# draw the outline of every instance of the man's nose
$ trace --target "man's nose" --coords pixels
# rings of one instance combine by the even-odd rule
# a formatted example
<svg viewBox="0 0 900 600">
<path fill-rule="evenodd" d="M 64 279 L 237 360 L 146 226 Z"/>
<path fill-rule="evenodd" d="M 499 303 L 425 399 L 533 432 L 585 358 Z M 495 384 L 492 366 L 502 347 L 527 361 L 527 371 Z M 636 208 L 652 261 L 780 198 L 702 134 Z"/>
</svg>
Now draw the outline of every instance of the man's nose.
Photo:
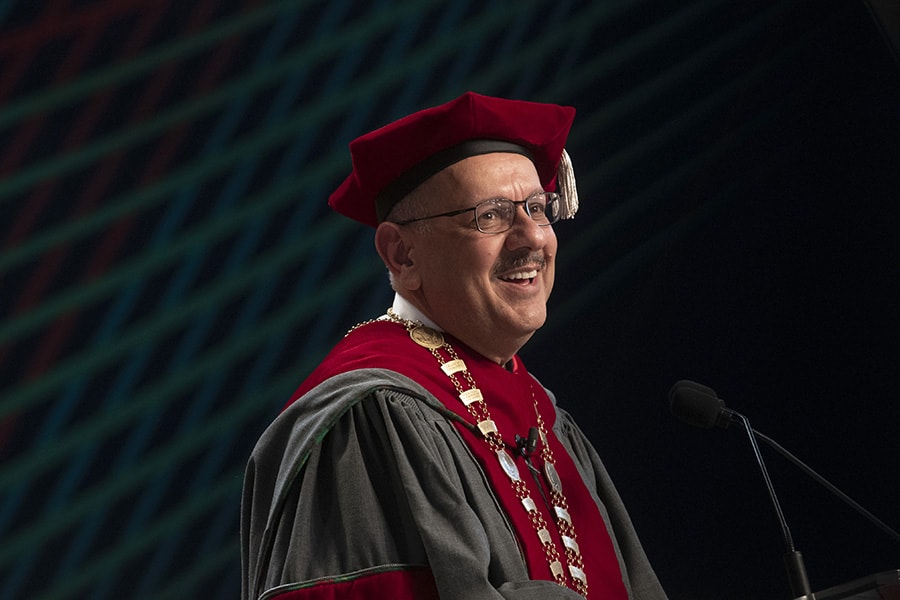
<svg viewBox="0 0 900 600">
<path fill-rule="evenodd" d="M 545 242 L 546 233 L 545 230 L 549 227 L 543 227 L 533 220 L 527 211 L 525 204 L 516 205 L 516 211 L 514 221 L 507 238 L 507 246 L 511 248 L 516 248 L 524 246 L 534 249 L 542 247 Z"/>
</svg>

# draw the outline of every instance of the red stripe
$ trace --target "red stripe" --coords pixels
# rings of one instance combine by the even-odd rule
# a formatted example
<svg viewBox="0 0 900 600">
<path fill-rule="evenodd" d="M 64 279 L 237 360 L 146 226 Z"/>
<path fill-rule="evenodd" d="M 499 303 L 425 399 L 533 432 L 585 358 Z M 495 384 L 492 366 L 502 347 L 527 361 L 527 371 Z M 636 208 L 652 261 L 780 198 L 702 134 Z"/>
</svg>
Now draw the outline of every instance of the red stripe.
<svg viewBox="0 0 900 600">
<path fill-rule="evenodd" d="M 75 35 L 75 49 L 68 52 L 65 61 L 52 82 L 52 87 L 56 87 L 80 74 L 82 65 L 90 50 L 113 19 L 119 17 L 130 4 L 106 3 L 78 13 L 71 10 L 62 16 L 63 6 L 59 3 L 43 13 L 44 17 L 33 27 L 18 33 L 6 33 L 0 40 L 0 54 L 9 54 L 0 60 L 4 67 L 0 81 L 0 100 L 6 100 L 14 91 L 16 85 L 29 68 L 33 68 L 35 54 L 43 47 L 68 35 Z M 16 138 L 9 144 L 7 152 L 0 162 L 0 174 L 7 174 L 15 170 L 21 158 L 27 155 L 27 151 L 46 119 L 41 115 L 28 120 L 27 128 L 20 128 Z M 116 11 L 108 10 L 115 5 Z"/>
<path fill-rule="evenodd" d="M 312 586 L 288 591 L 272 596 L 272 600 L 369 600 L 374 598 L 402 600 L 406 599 L 425 600 L 438 599 L 438 592 L 431 571 L 422 567 L 404 570 L 370 574 L 347 580 L 334 580 L 322 581 Z"/>
<path fill-rule="evenodd" d="M 40 213 L 55 190 L 55 181 L 48 181 L 41 185 L 24 204 L 25 209 L 20 215 L 4 242 L 4 248 L 9 248 L 19 243 L 26 237 Z M 105 113 L 113 95 L 111 91 L 107 91 L 96 98 L 92 98 L 74 126 L 70 131 L 62 147 L 63 153 L 74 150 L 83 145 L 89 136 L 89 131 Z M 46 115 L 41 115 L 29 120 L 27 126 L 19 129 L 4 159 L 0 164 L 0 173 L 13 170 L 17 167 L 19 158 L 27 155 L 27 151 L 42 128 L 46 120 Z M 101 33 L 98 23 L 97 28 L 91 28 L 92 35 L 80 38 L 76 62 L 70 55 L 63 69 L 57 76 L 57 83 L 69 80 L 76 76 L 88 54 Z M 132 58 L 144 45 L 164 11 L 157 12 L 145 15 L 139 22 L 141 26 L 129 39 L 121 54 L 126 58 Z"/>
<path fill-rule="evenodd" d="M 14 55 L 25 49 L 38 48 L 61 36 L 80 33 L 85 27 L 104 25 L 127 14 L 140 10 L 143 15 L 145 10 L 158 8 L 159 3 L 147 0 L 119 0 L 93 3 L 80 10 L 70 10 L 63 14 L 67 2 L 60 0 L 44 10 L 38 20 L 26 29 L 12 32 L 5 32 L 0 41 L 0 54 L 9 54 Z"/>
<path fill-rule="evenodd" d="M 76 323 L 77 311 L 62 317 L 48 327 L 24 372 L 24 380 L 29 381 L 40 376 L 50 368 L 68 339 Z M 30 307 L 39 303 L 46 287 L 57 272 L 70 246 L 66 244 L 55 249 L 45 256 L 17 302 L 13 314 L 18 314 Z M 79 216 L 89 211 L 102 196 L 122 157 L 116 157 L 107 161 L 108 168 L 98 168 L 82 195 L 75 212 Z M 130 229 L 130 223 L 125 227 L 119 226 L 110 231 L 92 260 L 82 281 L 95 277 L 103 270 L 103 263 L 108 262 Z M 47 182 L 34 192 L 14 229 L 14 243 L 19 236 L 24 237 L 40 210 L 55 190 L 56 182 Z M 159 10 L 145 14 L 139 21 L 140 27 L 129 39 L 121 54 L 129 58 L 134 56 L 144 45 L 163 14 L 166 5 L 159 3 L 153 5 Z M 99 107 L 107 107 L 114 94 L 108 90 L 88 106 L 98 107 L 84 112 L 66 142 L 66 147 L 76 146 L 88 133 L 88 129 L 105 112 Z M 171 77 L 171 68 L 155 73 L 152 84 L 153 94 L 142 95 L 140 106 L 132 112 L 132 123 L 150 109 Z M 0 347 L 0 362 L 2 362 L 12 345 Z M 14 415 L 4 423 L 6 430 L 14 427 Z M 9 431 L 0 441 L 1 448 L 9 438 Z M 195 17 L 187 31 L 200 24 Z M 207 11 L 195 10 L 195 15 L 205 15 Z M 98 261 L 98 255 L 104 259 Z"/>
<path fill-rule="evenodd" d="M 24 208 L 13 225 L 3 245 L 4 249 L 17 245 L 24 239 L 49 199 L 54 187 L 50 181 L 37 188 L 23 204 Z M 42 115 L 29 120 L 25 126 L 18 129 L 0 166 L 0 173 L 16 170 L 21 158 L 25 156 L 47 120 L 46 115 Z M 100 35 L 99 29 L 91 29 L 90 34 L 81 38 L 66 59 L 56 77 L 57 84 L 73 79 L 78 73 Z M 71 133 L 64 149 L 68 151 L 84 141 L 81 137 L 75 138 Z"/>
<path fill-rule="evenodd" d="M 35 33 L 54 24 L 64 21 L 60 16 L 65 4 L 64 0 L 58 0 L 45 8 L 35 26 L 17 33 L 5 32 L 0 41 L 0 62 L 4 67 L 0 72 L 0 100 L 6 100 L 14 84 L 19 81 L 24 73 L 33 66 L 33 56 L 47 41 L 38 37 Z M 10 41 L 17 38 L 22 38 L 17 44 L 10 45 Z M 5 54 L 11 54 L 11 56 L 2 56 Z"/>
<path fill-rule="evenodd" d="M 26 125 L 18 129 L 15 137 L 11 142 L 5 155 L 0 163 L 0 174 L 4 174 L 14 171 L 20 163 L 21 158 L 25 157 L 29 149 L 42 128 L 46 119 L 46 115 L 39 115 L 38 117 L 28 120 Z M 54 81 L 57 85 L 70 81 L 78 75 L 100 35 L 100 30 L 93 28 L 84 33 L 84 37 L 79 37 L 73 47 L 67 52 L 66 57 L 58 70 Z"/>
<path fill-rule="evenodd" d="M 17 315 L 38 304 L 46 288 L 56 275 L 69 249 L 69 245 L 64 245 L 53 250 L 44 256 L 23 289 L 11 313 Z M 50 180 L 40 185 L 24 203 L 25 209 L 20 215 L 4 245 L 8 247 L 16 245 L 25 237 L 43 208 L 56 192 L 58 181 Z M 86 111 L 82 113 L 63 144 L 63 152 L 73 150 L 84 143 L 94 125 L 102 118 L 113 96 L 111 92 L 106 92 L 95 100 L 89 103 Z M 132 56 L 143 46 L 162 14 L 158 12 L 141 19 L 142 27 L 129 37 L 129 41 L 123 52 L 126 56 Z M 91 208 L 99 192 L 85 202 L 85 193 L 76 209 L 76 215 L 81 215 Z M 32 122 L 32 130 L 36 131 L 39 125 L 44 121 L 43 117 Z M 34 377 L 35 373 L 30 368 L 26 370 L 26 378 Z M 111 169 L 102 174 L 108 179 L 113 172 Z M 96 176 L 89 185 L 98 185 Z M 88 38 L 92 41 L 98 37 L 96 33 Z M 0 361 L 5 353 L 0 350 Z M 46 352 L 39 349 L 38 353 Z M 86 46 L 86 40 L 81 46 Z"/>
<path fill-rule="evenodd" d="M 49 335 L 45 335 L 25 371 L 28 378 L 37 377 L 47 371 L 61 351 L 77 321 L 75 317 L 81 311 L 76 311 L 56 321 L 50 328 Z M 102 275 L 113 261 L 135 222 L 135 217 L 128 217 L 115 225 L 101 241 L 82 277 L 83 283 Z M 76 217 L 86 213 L 102 198 L 109 182 L 115 174 L 124 157 L 120 155 L 99 165 L 76 210 Z M 139 180 L 139 186 L 154 179 L 168 165 L 189 130 L 185 126 L 169 133 L 160 143 L 156 154 L 152 157 Z M 130 123 L 137 122 L 142 116 L 152 113 L 153 108 L 159 101 L 176 70 L 173 65 L 156 73 L 152 81 L 141 97 L 141 102 L 133 111 Z M 227 64 L 236 42 L 230 42 L 214 55 L 214 61 L 203 73 L 203 77 L 194 89 L 193 96 L 205 92 L 217 79 L 220 73 Z M 45 286 L 58 269 L 60 261 L 48 261 L 39 267 L 40 280 L 36 286 L 29 286 L 27 296 L 23 295 L 16 306 L 19 311 L 38 302 Z M 186 32 L 190 33 L 203 26 L 215 7 L 215 2 L 208 2 L 196 7 Z M 53 254 L 66 252 L 68 245 L 55 250 Z"/>
</svg>

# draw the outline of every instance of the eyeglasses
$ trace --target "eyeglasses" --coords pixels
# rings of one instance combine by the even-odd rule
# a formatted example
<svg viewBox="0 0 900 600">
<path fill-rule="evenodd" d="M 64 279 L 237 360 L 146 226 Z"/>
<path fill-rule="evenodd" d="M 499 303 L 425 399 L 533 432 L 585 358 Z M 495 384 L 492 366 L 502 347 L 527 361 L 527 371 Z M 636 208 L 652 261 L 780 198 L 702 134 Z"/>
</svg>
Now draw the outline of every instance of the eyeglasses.
<svg viewBox="0 0 900 600">
<path fill-rule="evenodd" d="M 444 213 L 400 221 L 396 224 L 403 225 L 432 218 L 456 216 L 473 210 L 475 225 L 479 231 L 485 233 L 501 233 L 510 229 L 514 224 L 517 205 L 523 205 L 529 217 L 540 226 L 548 226 L 558 221 L 560 214 L 560 195 L 553 192 L 541 192 L 532 195 L 524 200 L 516 201 L 505 198 L 496 198 L 485 200 L 472 207 Z"/>
</svg>

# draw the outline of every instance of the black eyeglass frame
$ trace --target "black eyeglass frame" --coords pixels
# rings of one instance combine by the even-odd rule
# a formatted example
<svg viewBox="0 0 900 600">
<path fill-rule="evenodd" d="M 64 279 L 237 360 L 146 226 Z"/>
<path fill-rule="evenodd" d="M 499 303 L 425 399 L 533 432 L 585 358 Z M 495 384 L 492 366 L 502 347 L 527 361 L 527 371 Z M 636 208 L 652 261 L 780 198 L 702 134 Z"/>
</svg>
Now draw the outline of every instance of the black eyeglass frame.
<svg viewBox="0 0 900 600">
<path fill-rule="evenodd" d="M 540 226 L 548 226 L 558 222 L 561 211 L 558 206 L 561 200 L 560 194 L 555 192 L 537 192 L 523 200 L 515 201 L 504 197 L 491 198 L 480 202 L 474 206 L 453 211 L 394 222 L 398 225 L 406 225 L 411 223 L 435 218 L 456 216 L 467 212 L 472 211 L 476 227 L 480 232 L 488 234 L 502 233 L 511 229 L 515 222 L 517 212 L 515 207 L 522 205 L 529 217 L 535 220 L 531 213 L 530 204 L 536 198 L 542 195 L 545 199 L 544 208 L 548 223 L 536 223 Z M 506 228 L 499 230 L 485 231 L 479 223 L 477 211 L 479 207 L 492 203 L 502 202 L 510 202 L 513 207 L 513 217 Z M 557 209 L 551 216 L 547 216 L 546 208 L 553 202 L 557 203 Z"/>
</svg>

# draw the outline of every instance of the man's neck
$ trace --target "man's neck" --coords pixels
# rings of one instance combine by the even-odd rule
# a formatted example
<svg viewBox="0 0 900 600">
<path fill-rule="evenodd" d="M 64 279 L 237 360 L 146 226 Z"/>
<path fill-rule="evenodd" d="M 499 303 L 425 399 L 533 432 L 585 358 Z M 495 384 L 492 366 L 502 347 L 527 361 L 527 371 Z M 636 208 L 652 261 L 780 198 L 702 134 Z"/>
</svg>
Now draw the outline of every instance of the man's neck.
<svg viewBox="0 0 900 600">
<path fill-rule="evenodd" d="M 392 311 L 398 316 L 409 321 L 419 321 L 424 325 L 439 331 L 445 331 L 408 300 L 403 297 L 398 293 L 396 293 L 392 307 Z M 495 356 L 484 352 L 476 346 L 472 345 L 471 341 L 461 340 L 465 343 L 467 342 L 471 348 L 486 358 L 502 365 L 508 365 L 515 353 L 515 351 L 508 356 Z"/>
<path fill-rule="evenodd" d="M 397 293 L 395 293 L 392 309 L 395 314 L 404 319 L 411 321 L 418 321 L 426 326 L 439 331 L 444 331 L 442 329 L 410 302 Z"/>
</svg>

